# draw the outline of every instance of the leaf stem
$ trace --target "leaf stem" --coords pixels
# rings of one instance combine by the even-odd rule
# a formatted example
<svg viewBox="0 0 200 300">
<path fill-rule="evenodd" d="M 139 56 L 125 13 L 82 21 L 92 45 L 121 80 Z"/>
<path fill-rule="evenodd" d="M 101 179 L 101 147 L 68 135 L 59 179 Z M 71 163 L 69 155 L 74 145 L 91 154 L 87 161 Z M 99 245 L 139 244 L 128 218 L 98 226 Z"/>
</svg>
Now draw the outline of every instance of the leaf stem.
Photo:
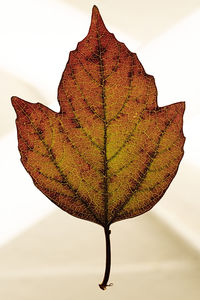
<svg viewBox="0 0 200 300">
<path fill-rule="evenodd" d="M 111 248 L 110 239 L 111 229 L 110 231 L 109 226 L 105 227 L 104 228 L 105 235 L 106 247 L 106 262 L 104 278 L 101 284 L 99 284 L 99 287 L 103 290 L 105 290 L 107 286 L 111 286 L 113 284 L 107 284 L 109 279 L 111 266 Z"/>
</svg>

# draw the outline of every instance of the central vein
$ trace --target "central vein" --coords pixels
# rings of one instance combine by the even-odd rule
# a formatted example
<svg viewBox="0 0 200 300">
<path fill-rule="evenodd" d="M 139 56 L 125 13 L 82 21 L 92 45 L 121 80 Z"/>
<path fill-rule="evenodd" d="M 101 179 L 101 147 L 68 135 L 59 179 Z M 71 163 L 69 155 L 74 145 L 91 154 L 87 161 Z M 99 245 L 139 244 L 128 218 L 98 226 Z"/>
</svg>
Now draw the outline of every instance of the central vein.
<svg viewBox="0 0 200 300">
<path fill-rule="evenodd" d="M 100 78 L 101 93 L 103 110 L 104 131 L 104 135 L 103 154 L 103 193 L 104 207 L 105 223 L 105 227 L 107 226 L 108 222 L 108 168 L 107 149 L 107 125 L 106 106 L 106 102 L 105 85 L 105 81 L 104 68 L 102 47 L 99 33 L 98 31 L 97 38 L 98 46 L 99 58 Z"/>
</svg>

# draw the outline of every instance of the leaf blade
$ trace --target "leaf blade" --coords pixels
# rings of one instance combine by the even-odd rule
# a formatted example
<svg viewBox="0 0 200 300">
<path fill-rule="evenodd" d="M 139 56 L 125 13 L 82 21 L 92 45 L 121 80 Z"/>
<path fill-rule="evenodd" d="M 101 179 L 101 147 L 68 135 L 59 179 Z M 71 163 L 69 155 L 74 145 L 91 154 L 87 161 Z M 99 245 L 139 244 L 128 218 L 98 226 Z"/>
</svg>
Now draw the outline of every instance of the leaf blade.
<svg viewBox="0 0 200 300">
<path fill-rule="evenodd" d="M 160 108 L 157 104 L 157 91 L 154 79 L 151 75 L 146 74 L 135 53 L 130 52 L 124 44 L 116 40 L 115 36 L 107 30 L 97 8 L 94 6 L 91 24 L 88 35 L 78 45 L 76 49 L 70 53 L 69 60 L 63 73 L 58 90 L 58 99 L 60 106 L 60 112 L 56 113 L 39 103 L 33 104 L 16 97 L 11 100 L 18 116 L 17 121 L 19 147 L 22 163 L 31 176 L 36 186 L 52 201 L 61 208 L 74 216 L 94 222 L 101 225 L 105 228 L 117 221 L 136 216 L 152 208 L 164 194 L 176 173 L 183 154 L 184 137 L 182 129 L 184 106 L 181 102 Z"/>
</svg>

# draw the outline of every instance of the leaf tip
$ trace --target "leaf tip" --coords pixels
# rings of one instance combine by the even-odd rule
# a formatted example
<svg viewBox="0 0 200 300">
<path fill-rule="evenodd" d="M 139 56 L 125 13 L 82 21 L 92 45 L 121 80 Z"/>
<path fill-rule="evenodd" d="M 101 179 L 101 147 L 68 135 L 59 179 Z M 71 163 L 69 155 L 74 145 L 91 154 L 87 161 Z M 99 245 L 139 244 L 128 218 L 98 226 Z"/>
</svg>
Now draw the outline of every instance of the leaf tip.
<svg viewBox="0 0 200 300">
<path fill-rule="evenodd" d="M 177 109 L 178 113 L 179 111 L 180 116 L 182 116 L 182 119 L 185 111 L 185 109 L 186 103 L 183 101 L 179 102 L 178 102 L 173 105 L 176 105 Z"/>
<path fill-rule="evenodd" d="M 95 5 L 94 4 L 92 11 L 93 14 L 99 14 L 99 10 L 97 6 Z"/>
<path fill-rule="evenodd" d="M 13 96 L 12 95 L 11 100 L 12 105 L 14 105 L 16 100 L 19 99 L 15 96 Z"/>
<path fill-rule="evenodd" d="M 185 101 L 180 101 L 182 102 L 178 102 L 180 107 L 184 112 L 185 109 L 185 105 L 186 105 Z"/>
<path fill-rule="evenodd" d="M 17 115 L 26 107 L 32 103 L 30 103 L 16 96 L 12 96 L 11 99 L 12 106 L 13 106 Z"/>
<path fill-rule="evenodd" d="M 11 102 L 14 107 L 18 104 L 26 102 L 27 101 L 23 100 L 20 98 L 16 96 L 12 96 L 11 98 Z"/>
<path fill-rule="evenodd" d="M 13 106 L 16 112 L 18 105 L 20 99 L 16 96 L 12 96 L 11 99 L 12 106 Z"/>
<path fill-rule="evenodd" d="M 99 24 L 96 26 L 100 26 L 103 25 L 105 27 L 104 23 L 98 8 L 96 5 L 94 5 L 92 11 L 91 26 L 94 25 Z"/>
<path fill-rule="evenodd" d="M 184 100 L 182 103 L 181 101 L 182 105 L 183 111 L 185 111 L 186 104 Z"/>
</svg>

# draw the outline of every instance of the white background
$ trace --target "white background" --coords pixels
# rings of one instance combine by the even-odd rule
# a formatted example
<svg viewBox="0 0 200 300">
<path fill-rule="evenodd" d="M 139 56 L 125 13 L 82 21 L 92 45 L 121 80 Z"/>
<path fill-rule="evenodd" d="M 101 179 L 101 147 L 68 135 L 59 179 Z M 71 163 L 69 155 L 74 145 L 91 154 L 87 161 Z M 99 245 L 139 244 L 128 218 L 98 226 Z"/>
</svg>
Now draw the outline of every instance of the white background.
<svg viewBox="0 0 200 300">
<path fill-rule="evenodd" d="M 200 84 L 199 76 L 200 64 L 199 54 L 200 50 L 199 32 L 200 28 L 200 1 L 139 1 L 100 1 L 30 0 L 8 0 L 0 2 L 0 97 L 1 101 L 0 118 L 0 180 L 1 184 L 0 203 L 0 242 L 2 246 L 53 211 L 58 209 L 35 188 L 30 177 L 22 167 L 17 147 L 17 141 L 15 123 L 15 114 L 10 102 L 10 97 L 16 95 L 31 102 L 40 102 L 58 111 L 57 96 L 57 87 L 69 55 L 69 51 L 75 49 L 78 41 L 82 40 L 88 32 L 92 5 L 97 4 L 108 29 L 133 52 L 137 53 L 147 73 L 155 76 L 158 92 L 158 104 L 161 106 L 180 101 L 186 101 L 186 110 L 184 120 L 184 133 L 186 137 L 185 154 L 177 175 L 166 194 L 153 210 L 155 214 L 196 249 L 200 249 L 200 197 L 199 193 L 200 163 Z"/>
</svg>

